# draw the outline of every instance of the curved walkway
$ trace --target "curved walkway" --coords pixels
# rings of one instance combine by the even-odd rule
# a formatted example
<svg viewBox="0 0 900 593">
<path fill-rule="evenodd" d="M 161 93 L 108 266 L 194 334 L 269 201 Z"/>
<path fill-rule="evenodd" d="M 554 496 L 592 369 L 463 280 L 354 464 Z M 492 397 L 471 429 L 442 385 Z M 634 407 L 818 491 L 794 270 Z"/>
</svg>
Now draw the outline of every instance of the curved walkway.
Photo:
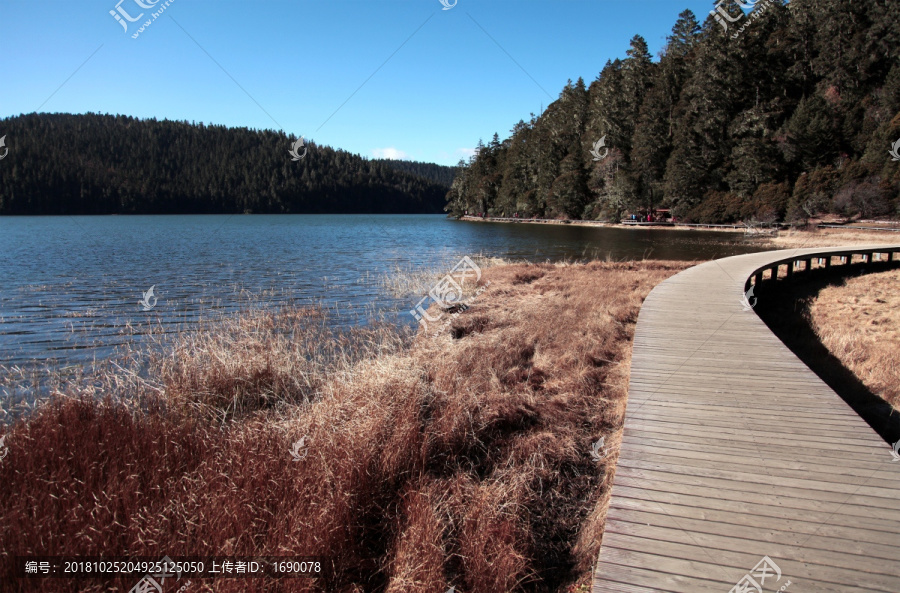
<svg viewBox="0 0 900 593">
<path fill-rule="evenodd" d="M 886 246 L 798 249 L 737 256 L 697 265 L 663 282 L 652 291 L 642 306 L 636 329 L 624 433 L 592 591 L 623 593 L 680 592 L 689 593 L 824 592 L 900 591 L 900 462 L 892 463 L 891 449 L 849 406 L 793 354 L 741 300 L 751 281 L 771 282 L 767 269 L 781 261 L 782 275 L 818 265 L 838 265 L 852 253 L 900 260 L 900 244 Z"/>
</svg>

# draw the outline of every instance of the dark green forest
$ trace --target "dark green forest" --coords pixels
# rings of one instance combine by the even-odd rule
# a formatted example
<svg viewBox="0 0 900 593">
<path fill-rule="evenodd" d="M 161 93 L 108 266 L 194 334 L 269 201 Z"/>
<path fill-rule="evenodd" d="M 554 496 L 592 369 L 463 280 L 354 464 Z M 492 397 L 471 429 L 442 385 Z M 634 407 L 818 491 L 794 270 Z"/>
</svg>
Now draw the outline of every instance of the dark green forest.
<svg viewBox="0 0 900 593">
<path fill-rule="evenodd" d="M 405 172 L 431 181 L 444 186 L 448 189 L 451 185 L 456 173 L 456 168 L 437 164 L 418 161 L 397 160 L 389 159 L 375 159 L 373 162 L 382 163 L 396 170 Z"/>
<path fill-rule="evenodd" d="M 0 136 L 6 135 L 7 154 L 0 164 L 0 214 L 294 213 L 441 213 L 449 186 L 399 169 L 403 166 L 364 158 L 307 141 L 305 158 L 294 162 L 288 152 L 296 138 L 279 132 L 161 120 L 90 114 L 30 114 L 0 120 Z M 430 176 L 437 178 L 437 170 L 429 169 Z"/>
<path fill-rule="evenodd" d="M 823 214 L 853 217 L 897 216 L 900 209 L 900 164 L 888 154 L 900 133 L 900 4 L 897 0 L 760 0 L 747 15 L 734 2 L 724 1 L 717 20 L 711 13 L 702 24 L 690 10 L 681 13 L 656 61 L 643 38 L 634 36 L 624 59 L 609 60 L 589 87 L 580 79 L 569 83 L 541 115 L 517 123 L 506 140 L 479 141 L 478 152 L 467 162 L 461 162 L 445 210 L 454 215 L 483 212 L 493 216 L 525 216 L 618 221 L 625 213 L 667 207 L 681 220 L 712 223 L 744 220 L 801 222 Z"/>
</svg>

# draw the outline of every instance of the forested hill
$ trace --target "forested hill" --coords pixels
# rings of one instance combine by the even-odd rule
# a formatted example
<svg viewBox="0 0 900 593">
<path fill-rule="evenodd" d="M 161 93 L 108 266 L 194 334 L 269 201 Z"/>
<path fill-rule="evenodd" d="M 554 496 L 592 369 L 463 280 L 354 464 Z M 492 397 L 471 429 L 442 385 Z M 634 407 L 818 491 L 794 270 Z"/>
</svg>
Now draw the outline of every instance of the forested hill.
<svg viewBox="0 0 900 593">
<path fill-rule="evenodd" d="M 447 186 L 347 152 L 307 142 L 305 157 L 295 162 L 289 154 L 294 138 L 278 132 L 94 114 L 31 114 L 0 120 L 0 136 L 5 136 L 6 156 L 0 163 L 0 214 L 285 213 L 441 213 Z"/>
<path fill-rule="evenodd" d="M 867 217 L 898 214 L 900 203 L 900 163 L 888 153 L 900 136 L 900 8 L 898 0 L 759 0 L 752 14 L 744 15 L 734 2 L 724 1 L 721 14 L 707 16 L 702 26 L 690 10 L 680 15 L 658 60 L 653 60 L 642 37 L 634 37 L 624 59 L 608 62 L 588 88 L 582 80 L 569 84 L 541 116 L 518 122 L 504 142 L 497 135 L 461 168 L 448 195 L 447 210 L 455 215 L 467 211 L 506 215 L 617 220 L 624 213 L 650 207 L 669 207 L 683 220 L 726 222 L 741 220 L 800 220 L 823 213 Z"/>
<path fill-rule="evenodd" d="M 394 169 L 415 175 L 432 181 L 449 189 L 456 174 L 457 168 L 425 162 L 388 159 L 377 159 L 376 162 L 385 164 Z"/>
</svg>

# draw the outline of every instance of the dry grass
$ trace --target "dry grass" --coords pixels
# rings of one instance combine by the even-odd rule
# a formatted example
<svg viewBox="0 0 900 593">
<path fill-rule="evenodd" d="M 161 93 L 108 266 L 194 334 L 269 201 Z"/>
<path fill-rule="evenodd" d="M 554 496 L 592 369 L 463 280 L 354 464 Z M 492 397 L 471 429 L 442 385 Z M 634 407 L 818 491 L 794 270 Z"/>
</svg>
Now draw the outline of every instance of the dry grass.
<svg viewBox="0 0 900 593">
<path fill-rule="evenodd" d="M 403 346 L 403 338 L 384 324 L 376 324 L 364 330 L 337 331 L 329 324 L 324 312 L 317 308 L 288 308 L 273 313 L 252 309 L 239 316 L 215 321 L 212 325 L 181 339 L 151 358 L 152 375 L 168 406 L 189 407 L 198 413 L 210 413 L 222 420 L 257 410 L 294 405 L 313 400 L 337 378 L 352 379 L 358 361 L 398 352 Z"/>
<path fill-rule="evenodd" d="M 809 311 L 811 325 L 825 347 L 862 381 L 870 391 L 888 401 L 895 409 L 900 410 L 900 290 L 900 269 L 886 272 L 850 278 L 842 285 L 825 287 L 810 304 Z"/>
<path fill-rule="evenodd" d="M 426 268 L 395 266 L 391 272 L 378 279 L 378 285 L 389 294 L 398 297 L 406 297 L 412 295 L 424 296 L 433 288 L 434 284 L 452 269 L 461 260 L 457 258 L 445 258 L 442 263 Z M 512 262 L 500 258 L 481 255 L 470 257 L 477 267 L 483 271 L 491 267 L 502 265 L 508 265 Z M 463 286 L 464 291 L 463 298 L 470 298 L 474 289 L 470 282 Z"/>
<path fill-rule="evenodd" d="M 682 263 L 646 262 L 575 265 L 507 265 L 485 271 L 490 288 L 434 338 L 420 332 L 411 345 L 385 327 L 346 333 L 328 330 L 317 310 L 253 313 L 182 336 L 166 355 L 151 357 L 140 373 L 129 367 L 74 388 L 7 431 L 8 454 L 0 465 L 0 579 L 9 578 L 11 556 L 47 554 L 129 556 L 242 555 L 327 556 L 334 573 L 327 584 L 303 579 L 194 581 L 191 591 L 374 591 L 443 593 L 452 584 L 461 592 L 506 591 L 561 591 L 586 583 L 600 544 L 615 454 L 599 463 L 590 459 L 590 444 L 602 435 L 614 450 L 620 440 L 633 329 L 642 300 L 655 284 L 685 267 Z M 23 591 L 106 591 L 111 585 L 127 591 L 134 582 L 30 580 L 16 584 Z M 295 462 L 289 449 L 304 436 L 308 455 Z"/>
<path fill-rule="evenodd" d="M 819 229 L 810 231 L 804 230 L 780 231 L 777 236 L 757 239 L 761 245 L 784 249 L 814 247 L 834 247 L 846 245 L 892 244 L 900 243 L 900 232 L 874 231 L 856 231 L 841 229 Z"/>
</svg>

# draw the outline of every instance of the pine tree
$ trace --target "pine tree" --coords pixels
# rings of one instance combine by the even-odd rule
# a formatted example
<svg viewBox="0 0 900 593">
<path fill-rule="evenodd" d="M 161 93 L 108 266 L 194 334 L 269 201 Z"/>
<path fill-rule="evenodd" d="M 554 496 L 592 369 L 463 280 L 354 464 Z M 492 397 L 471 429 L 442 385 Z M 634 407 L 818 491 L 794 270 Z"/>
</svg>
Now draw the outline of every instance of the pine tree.
<svg viewBox="0 0 900 593">
<path fill-rule="evenodd" d="M 650 89 L 647 93 L 641 106 L 633 141 L 633 179 L 640 202 L 651 207 L 658 205 L 663 195 L 662 184 L 667 161 L 672 151 L 674 136 L 675 111 L 687 74 L 687 62 L 699 40 L 700 26 L 692 12 L 687 10 L 681 13 L 669 37 Z"/>
</svg>

